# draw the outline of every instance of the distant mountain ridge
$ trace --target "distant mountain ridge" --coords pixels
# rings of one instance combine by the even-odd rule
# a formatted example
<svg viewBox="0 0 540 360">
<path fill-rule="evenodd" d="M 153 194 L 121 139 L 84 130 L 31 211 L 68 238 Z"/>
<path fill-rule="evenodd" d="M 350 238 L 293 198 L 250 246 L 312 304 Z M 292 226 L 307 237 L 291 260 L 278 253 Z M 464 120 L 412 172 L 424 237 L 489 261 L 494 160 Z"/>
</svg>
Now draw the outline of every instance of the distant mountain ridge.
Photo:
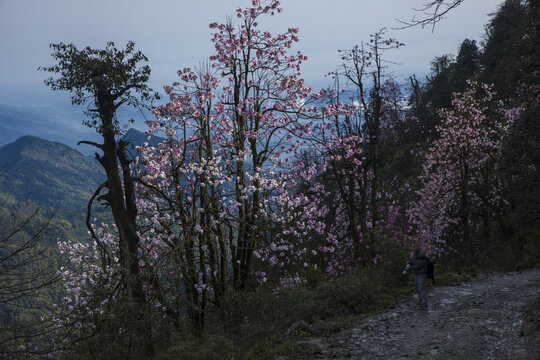
<svg viewBox="0 0 540 360">
<path fill-rule="evenodd" d="M 82 125 L 82 121 L 87 118 L 83 113 L 84 107 L 75 107 L 68 103 L 64 105 L 55 105 L 35 107 L 31 106 L 25 107 L 18 107 L 0 103 L 0 147 L 13 142 L 22 136 L 29 135 L 37 136 L 46 140 L 59 142 L 68 145 L 87 156 L 94 154 L 94 149 L 88 145 L 76 145 L 79 141 L 86 140 L 99 142 L 100 136 L 94 130 Z M 146 129 L 144 119 L 152 116 L 150 113 L 131 108 L 120 109 L 117 114 L 121 122 L 127 123 L 127 119 L 135 119 L 134 126 L 140 129 Z"/>
<path fill-rule="evenodd" d="M 47 108 L 39 108 L 29 109 L 0 104 L 0 147 L 14 141 L 22 136 L 29 135 L 38 136 L 47 140 L 60 142 L 75 148 L 78 141 L 83 140 L 97 140 L 97 135 L 91 130 L 81 125 L 84 115 L 74 112 L 61 111 L 60 109 L 52 115 Z M 87 148 L 82 147 L 78 147 L 78 151 L 88 152 Z"/>
</svg>

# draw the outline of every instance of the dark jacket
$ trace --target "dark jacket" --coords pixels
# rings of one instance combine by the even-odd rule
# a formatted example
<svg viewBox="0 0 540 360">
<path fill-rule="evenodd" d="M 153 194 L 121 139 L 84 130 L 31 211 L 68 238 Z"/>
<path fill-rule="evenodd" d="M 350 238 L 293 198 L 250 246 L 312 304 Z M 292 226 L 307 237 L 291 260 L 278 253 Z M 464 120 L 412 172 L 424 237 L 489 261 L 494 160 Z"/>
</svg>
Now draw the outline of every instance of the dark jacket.
<svg viewBox="0 0 540 360">
<path fill-rule="evenodd" d="M 413 269 L 415 275 L 426 275 L 427 273 L 427 259 L 423 251 L 424 250 L 419 250 L 412 255 L 411 263 L 412 271 Z"/>
</svg>

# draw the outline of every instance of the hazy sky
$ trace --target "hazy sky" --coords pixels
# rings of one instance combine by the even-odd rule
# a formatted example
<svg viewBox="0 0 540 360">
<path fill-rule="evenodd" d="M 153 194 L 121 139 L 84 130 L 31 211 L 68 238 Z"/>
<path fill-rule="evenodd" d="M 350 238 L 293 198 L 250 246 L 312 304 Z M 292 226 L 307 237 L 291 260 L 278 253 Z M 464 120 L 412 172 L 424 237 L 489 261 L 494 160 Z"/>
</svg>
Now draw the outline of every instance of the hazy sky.
<svg viewBox="0 0 540 360">
<path fill-rule="evenodd" d="M 0 0 L 0 103 L 15 103 L 27 94 L 48 92 L 42 81 L 48 74 L 36 71 L 39 66 L 54 64 L 48 44 L 58 42 L 73 43 L 77 46 L 104 47 L 106 42 L 112 40 L 122 47 L 130 39 L 149 58 L 152 71 L 151 86 L 158 90 L 176 80 L 176 70 L 195 65 L 213 53 L 208 24 L 214 21 L 223 22 L 239 6 L 243 7 L 249 4 L 247 0 Z M 426 0 L 282 0 L 283 13 L 266 20 L 261 27 L 276 33 L 291 27 L 300 27 L 300 41 L 293 50 L 299 50 L 309 57 L 303 69 L 304 78 L 314 87 L 324 86 L 327 82 L 323 75 L 340 64 L 337 49 L 347 49 L 369 38 L 369 34 L 382 27 L 394 28 L 400 25 L 395 18 L 409 20 L 414 14 L 413 7 L 419 8 Z M 423 75 L 429 68 L 429 63 L 434 57 L 447 53 L 455 53 L 460 42 L 466 38 L 480 40 L 484 32 L 484 25 L 502 0 L 466 0 L 463 5 L 453 12 L 432 31 L 428 28 L 417 27 L 403 30 L 389 30 L 389 36 L 404 42 L 407 46 L 388 54 L 388 58 L 400 64 L 392 67 L 392 72 L 403 80 L 412 73 Z"/>
</svg>

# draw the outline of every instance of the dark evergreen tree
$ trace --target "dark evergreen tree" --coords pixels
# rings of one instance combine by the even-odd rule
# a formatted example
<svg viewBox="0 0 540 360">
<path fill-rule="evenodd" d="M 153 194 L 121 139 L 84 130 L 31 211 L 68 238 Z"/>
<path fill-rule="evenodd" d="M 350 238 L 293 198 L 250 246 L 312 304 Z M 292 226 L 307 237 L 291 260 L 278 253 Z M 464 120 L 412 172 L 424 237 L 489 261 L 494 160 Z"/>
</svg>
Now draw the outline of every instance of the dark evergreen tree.
<svg viewBox="0 0 540 360">
<path fill-rule="evenodd" d="M 138 65 L 148 59 L 139 51 L 135 51 L 134 42 L 129 42 L 124 50 L 118 50 L 113 42 L 109 42 L 105 49 L 94 49 L 89 47 L 79 50 L 72 44 L 51 44 L 53 58 L 58 61 L 56 65 L 40 69 L 60 76 L 48 78 L 45 82 L 54 91 L 68 91 L 72 93 L 71 99 L 73 104 L 88 105 L 86 113 L 90 119 L 84 123 L 94 129 L 101 135 L 103 140 L 101 144 L 88 141 L 80 141 L 98 148 L 102 153 L 96 153 L 96 158 L 105 170 L 108 179 L 97 188 L 88 205 L 87 223 L 89 231 L 98 244 L 100 240 L 95 235 L 90 223 L 92 204 L 95 198 L 111 208 L 119 238 L 120 255 L 123 272 L 122 282 L 124 307 L 129 308 L 133 305 L 133 311 L 128 311 L 128 321 L 136 327 L 146 302 L 140 274 L 138 253 L 139 239 L 136 221 L 137 211 L 134 190 L 134 181 L 130 167 L 131 162 L 126 153 L 127 143 L 119 138 L 123 130 L 116 116 L 116 112 L 121 105 L 134 106 L 142 106 L 159 96 L 147 86 L 150 74 L 150 67 Z M 136 329 L 139 343 L 151 341 L 150 327 L 140 326 L 146 330 Z M 143 346 L 144 350 L 152 351 Z"/>
<path fill-rule="evenodd" d="M 521 64 L 524 59 L 525 41 L 523 38 L 527 32 L 528 24 L 531 20 L 529 15 L 527 2 L 519 0 L 507 0 L 502 4 L 497 12 L 493 14 L 491 20 L 486 26 L 486 34 L 484 42 L 483 51 L 480 59 L 483 70 L 482 81 L 494 84 L 496 90 L 500 97 L 506 98 L 515 96 L 516 85 L 519 81 L 521 71 L 524 70 Z"/>
<path fill-rule="evenodd" d="M 506 259 L 515 264 L 532 265 L 540 263 L 540 245 L 538 241 L 540 234 L 540 118 L 540 27 L 539 2 L 535 0 L 528 1 L 506 0 L 487 26 L 487 36 L 482 61 L 484 65 L 483 78 L 494 83 L 500 97 L 513 102 L 515 106 L 521 107 L 521 115 L 514 124 L 507 138 L 503 153 L 504 166 L 501 170 L 506 191 L 506 199 L 509 205 L 507 211 L 499 216 L 499 224 L 502 230 L 499 240 L 499 247 L 506 250 Z"/>
<path fill-rule="evenodd" d="M 452 70 L 453 83 L 452 90 L 454 91 L 463 91 L 466 87 L 466 81 L 474 77 L 476 73 L 480 70 L 480 56 L 478 47 L 475 40 L 466 39 L 461 43 L 455 64 Z"/>
</svg>

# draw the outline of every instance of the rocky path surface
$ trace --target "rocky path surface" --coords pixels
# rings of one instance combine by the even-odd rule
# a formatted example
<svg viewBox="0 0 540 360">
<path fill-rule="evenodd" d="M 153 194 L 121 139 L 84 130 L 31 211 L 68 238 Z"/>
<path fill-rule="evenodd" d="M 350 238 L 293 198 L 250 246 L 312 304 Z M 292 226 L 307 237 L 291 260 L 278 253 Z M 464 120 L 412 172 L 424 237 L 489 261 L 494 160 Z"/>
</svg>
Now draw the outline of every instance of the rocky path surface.
<svg viewBox="0 0 540 360">
<path fill-rule="evenodd" d="M 517 359 L 540 360 L 540 269 L 531 269 L 518 273 L 492 274 L 486 278 L 463 283 L 455 286 L 435 287 L 428 294 L 429 310 L 417 309 L 414 298 L 380 314 L 362 319 L 352 328 L 341 332 L 329 338 L 316 338 L 306 341 L 306 345 L 312 346 L 315 350 L 312 358 L 319 359 Z"/>
</svg>

